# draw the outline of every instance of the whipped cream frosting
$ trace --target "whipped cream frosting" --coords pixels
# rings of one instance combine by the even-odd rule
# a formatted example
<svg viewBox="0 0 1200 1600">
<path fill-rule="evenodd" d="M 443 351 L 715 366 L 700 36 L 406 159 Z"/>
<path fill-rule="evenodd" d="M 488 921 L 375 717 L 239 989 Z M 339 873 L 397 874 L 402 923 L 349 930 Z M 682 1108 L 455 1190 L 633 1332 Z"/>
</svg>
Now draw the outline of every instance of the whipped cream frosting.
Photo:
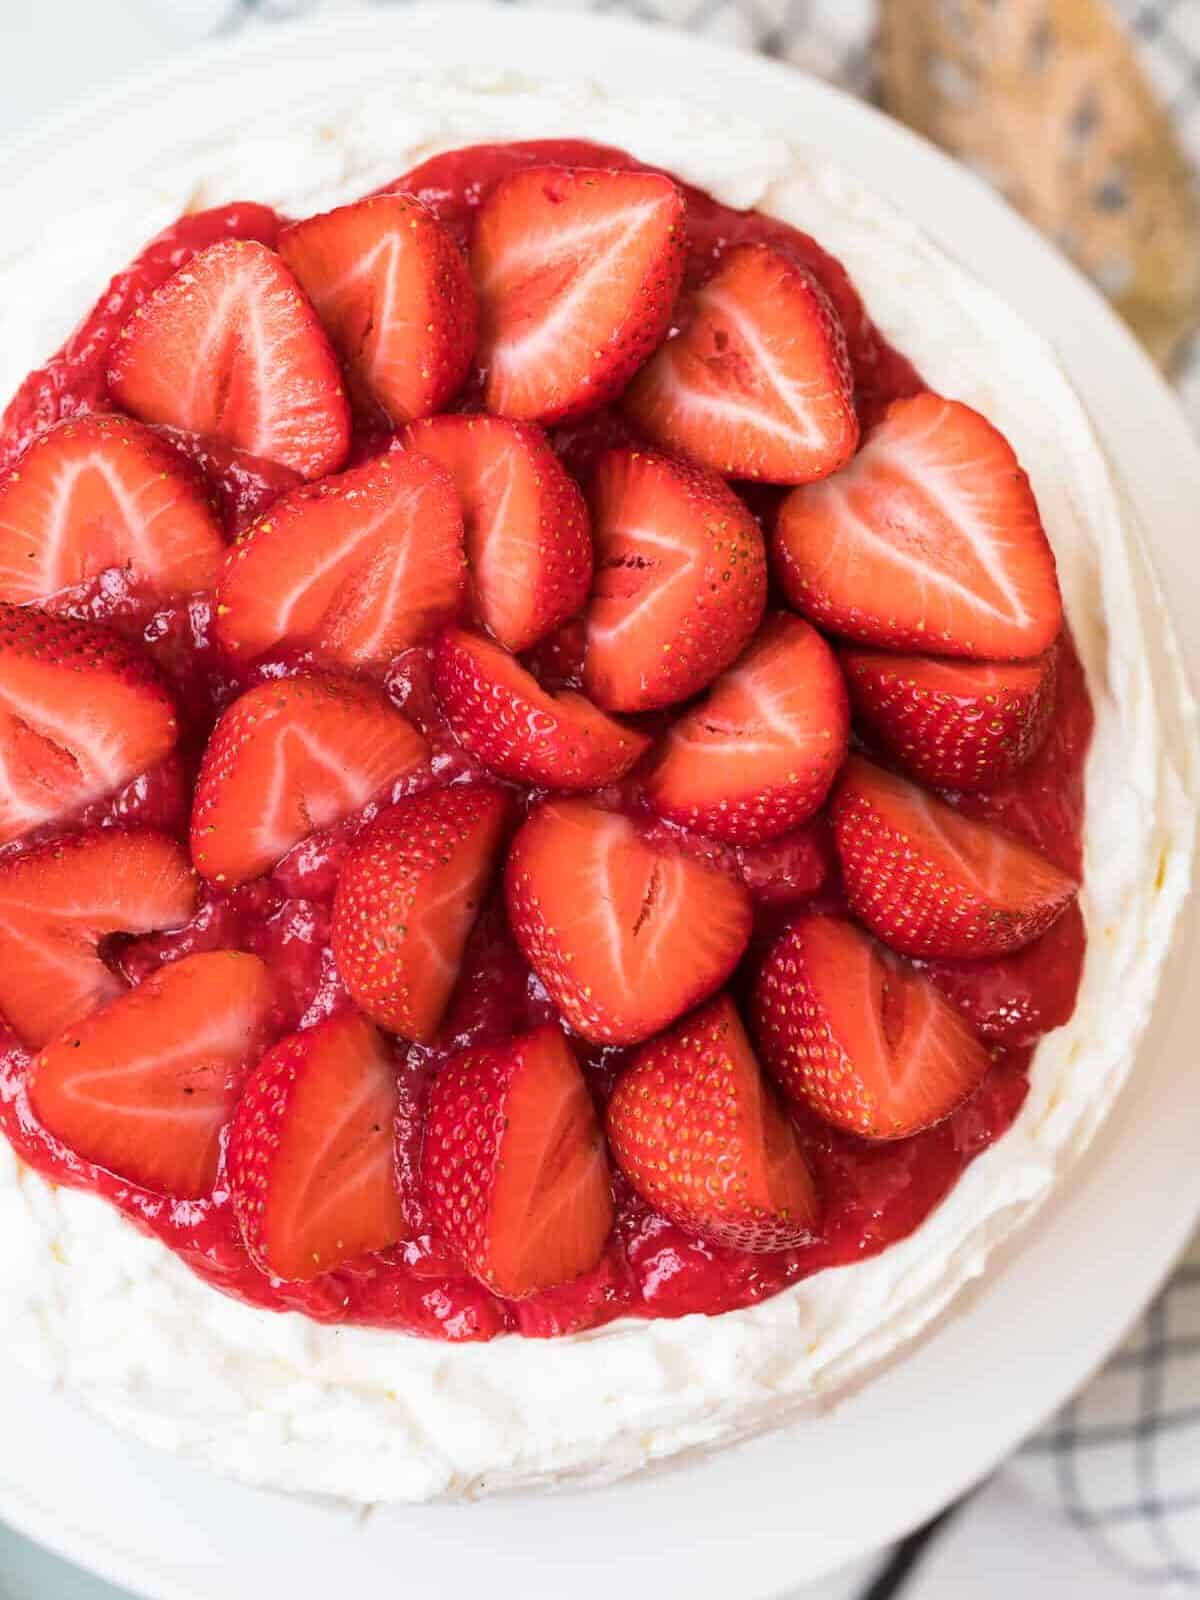
<svg viewBox="0 0 1200 1600">
<path fill-rule="evenodd" d="M 576 136 L 623 146 L 740 207 L 758 207 L 808 231 L 845 263 L 878 324 L 935 388 L 981 409 L 1011 438 L 1037 492 L 1097 715 L 1088 768 L 1083 905 L 1090 940 L 1075 1016 L 1037 1047 L 1028 1099 L 1013 1128 L 969 1167 L 949 1197 L 912 1235 L 872 1260 L 823 1272 L 753 1308 L 674 1320 L 627 1319 L 550 1343 L 512 1336 L 464 1347 L 256 1310 L 222 1296 L 94 1196 L 55 1188 L 21 1166 L 0 1140 L 0 1339 L 11 1357 L 140 1439 L 257 1484 L 366 1502 L 472 1496 L 507 1489 L 598 1483 L 779 1424 L 839 1392 L 912 1339 L 985 1265 L 990 1252 L 1033 1210 L 1087 1144 L 1131 1069 L 1191 870 L 1197 785 L 1194 713 L 1128 508 L 1076 396 L 1049 349 L 1011 312 L 873 194 L 774 135 L 664 99 L 626 101 L 579 83 L 553 85 L 509 75 L 394 75 L 390 86 L 344 104 L 311 102 L 264 135 L 195 144 L 164 170 L 144 151 L 90 210 L 56 218 L 0 268 L 0 397 L 62 340 L 110 274 L 183 209 L 251 197 L 300 215 L 352 198 L 441 149 L 493 139 Z"/>
</svg>

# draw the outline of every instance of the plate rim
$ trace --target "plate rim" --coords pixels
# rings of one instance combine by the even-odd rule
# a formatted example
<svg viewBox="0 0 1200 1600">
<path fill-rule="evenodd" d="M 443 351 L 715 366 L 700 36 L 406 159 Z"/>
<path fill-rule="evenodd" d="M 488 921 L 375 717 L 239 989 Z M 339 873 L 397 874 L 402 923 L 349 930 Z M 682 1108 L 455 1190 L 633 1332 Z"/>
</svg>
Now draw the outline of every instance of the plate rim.
<svg viewBox="0 0 1200 1600">
<path fill-rule="evenodd" d="M 649 49 L 668 50 L 680 66 L 679 79 L 688 77 L 683 64 L 760 80 L 767 100 L 779 101 L 786 93 L 837 108 L 838 116 L 875 126 L 874 138 L 883 138 L 937 176 L 930 181 L 964 192 L 964 180 L 971 189 L 974 207 L 992 210 L 994 222 L 1013 236 L 1023 235 L 1023 249 L 1035 246 L 1042 276 L 1071 279 L 1070 293 L 1080 306 L 1089 305 L 1092 322 L 1100 310 L 1105 339 L 1139 370 L 1136 382 L 1147 396 L 1152 394 L 1165 431 L 1174 436 L 1169 447 L 1188 463 L 1191 475 L 1200 483 L 1200 450 L 1162 377 L 1089 284 L 976 179 L 917 136 L 842 91 L 782 64 L 656 25 L 625 18 L 510 10 L 504 6 L 455 6 L 456 20 L 472 16 L 494 29 L 502 16 L 513 34 L 535 30 L 560 36 L 563 53 L 587 34 Z M 17 162 L 35 160 L 38 151 L 76 139 L 90 122 L 168 93 L 172 83 L 238 60 L 249 63 L 260 53 L 276 60 L 326 35 L 343 42 L 355 35 L 414 35 L 447 15 L 447 6 L 418 4 L 404 10 L 326 15 L 249 31 L 175 55 L 150 69 L 92 94 L 10 139 L 0 157 L 0 174 Z M 145 1588 L 145 1577 L 125 1563 L 145 1558 L 113 1545 L 111 1554 L 98 1564 L 96 1547 L 80 1550 L 80 1540 L 97 1536 L 82 1529 L 56 1539 L 52 1510 L 21 1516 L 20 1500 L 6 1474 L 0 1471 L 0 1514 L 42 1544 L 73 1561 L 156 1600 L 210 1600 L 202 1591 L 178 1586 Z M 1127 1301 L 1115 1331 L 1091 1351 L 1077 1376 L 1082 1379 L 1099 1361 L 1150 1298 L 1200 1212 L 1200 1179 L 1188 1205 L 1181 1206 L 1174 1233 L 1154 1255 L 1163 1259 L 1134 1300 Z M 1020 1418 L 995 1446 L 978 1458 L 978 1470 L 962 1481 L 963 1488 L 1005 1455 L 1026 1424 Z M 1081 1167 L 1102 1160 L 1120 1109 L 1128 1110 L 1128 1086 Z M 1187 925 L 1177 932 L 1171 967 L 1177 981 L 1194 914 L 1184 913 Z M 914 1520 L 906 1514 L 890 1523 L 882 1518 L 873 1544 L 895 1535 Z M 1191 654 L 1193 682 L 1200 645 L 1188 628 L 1178 629 L 1185 655 Z M 1056 1211 L 1053 1199 L 1020 1234 L 1024 1241 Z M 636 1478 L 604 1494 L 639 1494 L 647 1480 Z M 830 1569 L 831 1562 L 823 1558 L 820 1565 L 782 1579 L 786 1583 Z M 996 287 L 988 274 L 969 262 L 970 269 Z M 763 115 L 764 126 L 782 126 L 780 120 Z M 800 137 L 815 148 L 819 144 L 807 130 Z M 673 96 L 685 102 L 690 98 L 685 86 Z M 436 1515 L 442 1508 L 407 1508 Z M 961 1297 L 949 1319 L 962 1314 Z M 259 1496 L 265 1491 L 241 1489 L 243 1494 Z M 1003 1262 L 1008 1252 L 996 1252 L 995 1261 Z M 764 1587 L 753 1592 L 764 1595 L 774 1590 Z M 862 1551 L 846 1549 L 846 1559 Z M 1166 1007 L 1159 1001 L 1160 1022 Z M 1164 974 L 1164 994 L 1171 979 Z"/>
</svg>

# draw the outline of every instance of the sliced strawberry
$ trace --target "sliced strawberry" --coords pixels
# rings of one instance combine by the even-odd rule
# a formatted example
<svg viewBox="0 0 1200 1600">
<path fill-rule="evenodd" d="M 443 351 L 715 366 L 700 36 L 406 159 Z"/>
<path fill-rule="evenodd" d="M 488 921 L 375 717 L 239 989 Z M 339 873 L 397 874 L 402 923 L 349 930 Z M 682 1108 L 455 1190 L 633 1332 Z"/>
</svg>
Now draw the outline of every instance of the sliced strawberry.
<svg viewBox="0 0 1200 1600">
<path fill-rule="evenodd" d="M 45 603 L 116 568 L 159 595 L 186 594 L 214 586 L 224 552 L 219 524 L 198 483 L 168 444 L 140 424 L 117 415 L 95 415 L 62 423 L 35 440 L 0 481 L 0 600 L 14 604 Z"/>
<path fill-rule="evenodd" d="M 975 1091 L 988 1067 L 989 1055 L 962 1015 L 921 972 L 900 960 L 846 919 L 809 915 L 792 924 L 773 946 L 760 972 L 754 992 L 754 1025 L 765 1062 L 789 1095 L 833 1125 L 874 1141 L 907 1137 L 942 1120 Z"/>
<path fill-rule="evenodd" d="M 235 447 L 279 463 L 312 480 L 337 469 L 346 459 L 350 438 L 349 411 L 336 358 L 312 308 L 278 254 L 257 241 L 229 241 L 203 249 L 153 293 L 132 315 L 114 343 L 108 373 L 109 389 L 118 406 L 143 420 L 216 437 Z"/>
<path fill-rule="evenodd" d="M 178 729 L 173 700 L 146 656 L 106 629 L 0 604 L 0 845 L 115 790 L 165 757 L 176 744 Z"/>
<path fill-rule="evenodd" d="M 191 210 L 166 226 L 105 287 L 95 303 L 46 363 L 28 374 L 0 417 L 0 471 L 5 470 L 32 440 L 68 416 L 109 409 L 106 377 L 107 359 L 113 342 L 128 317 L 151 293 L 201 249 L 222 238 L 255 238 L 274 246 L 279 230 L 279 218 L 271 208 L 248 201 L 202 210 Z"/>
<path fill-rule="evenodd" d="M 781 580 L 791 603 L 821 626 L 869 644 L 946 655 L 1001 659 L 1036 657 L 1047 649 L 1061 630 L 1062 610 L 1054 560 L 1029 482 L 1007 440 L 979 414 L 963 404 L 926 392 L 893 402 L 852 463 L 832 480 L 794 490 L 780 508 L 773 548 Z"/>
<path fill-rule="evenodd" d="M 660 174 L 549 166 L 517 172 L 497 185 L 480 209 L 471 254 L 471 266 L 480 300 L 480 363 L 486 374 L 485 401 L 490 411 L 523 419 L 559 421 L 594 410 L 617 394 L 666 333 L 685 261 L 684 201 L 679 189 Z"/>
<path fill-rule="evenodd" d="M 793 1247 L 810 1240 L 819 1219 L 815 1186 L 791 1124 L 765 1080 L 732 1000 L 723 994 L 639 1051 L 618 1084 L 608 1105 L 607 1126 L 613 1156 L 632 1185 L 655 1211 L 709 1240 L 741 1250 L 770 1251 Z"/>
<path fill-rule="evenodd" d="M 508 649 L 516 653 L 528 650 L 578 612 L 585 603 L 592 580 L 593 560 L 586 502 L 538 427 L 488 415 L 440 416 L 411 426 L 404 435 L 406 445 L 441 463 L 452 475 L 462 506 L 474 615 Z"/>
<path fill-rule="evenodd" d="M 591 498 L 597 575 L 586 617 L 585 688 L 606 709 L 632 711 L 662 707 L 693 696 L 735 660 L 757 629 L 766 604 L 767 574 L 763 541 L 755 520 L 728 487 L 714 475 L 655 454 L 633 450 L 614 450 L 601 460 L 594 476 Z"/>
<path fill-rule="evenodd" d="M 875 743 L 911 775 L 929 786 L 960 791 L 994 788 L 1008 779 L 1035 754 L 1049 729 L 1055 698 L 1057 651 L 1055 647 L 1032 661 L 1010 663 L 970 662 L 946 658 L 901 655 L 862 648 L 844 649 L 840 656 L 856 716 Z"/>
<path fill-rule="evenodd" d="M 459 742 L 497 775 L 530 785 L 567 790 L 599 788 L 623 777 L 650 745 L 649 737 L 598 710 L 585 696 L 568 690 L 550 695 L 507 651 L 479 634 L 452 627 L 441 636 L 435 654 L 435 688 L 444 713 Z"/>
<path fill-rule="evenodd" d="M 671 726 L 659 761 L 646 781 L 646 796 L 658 814 L 701 833 L 737 844 L 776 839 L 804 822 L 822 804 L 847 752 L 849 719 L 845 684 L 832 651 L 815 629 L 799 619 L 780 612 L 769 618 L 745 654 L 718 679 L 704 699 Z"/>
<path fill-rule="evenodd" d="M 266 965 L 253 955 L 225 950 L 192 955 L 166 966 L 56 1037 L 34 1061 L 30 1082 L 31 1103 L 40 1123 L 81 1157 L 145 1188 L 185 1200 L 209 1195 L 218 1175 L 223 1131 L 231 1119 L 246 1073 L 266 1041 L 274 1000 L 272 979 Z"/>
<path fill-rule="evenodd" d="M 375 1021 L 409 1039 L 423 1041 L 433 1037 L 456 983 L 464 947 L 487 889 L 508 821 L 510 800 L 504 791 L 485 785 L 440 789 L 405 800 L 385 811 L 359 838 L 345 859 L 334 904 L 333 947 L 338 969 L 356 1003 Z"/>
<path fill-rule="evenodd" d="M 430 1091 L 422 1155 L 422 1191 L 434 1221 L 474 1274 L 502 1297 L 520 1298 L 575 1278 L 597 1265 L 612 1227 L 614 1214 L 604 1140 L 583 1075 L 560 1030 L 549 1025 L 489 1048 L 466 1050 L 451 1058 L 439 1072 Z"/>
<path fill-rule="evenodd" d="M 625 412 L 652 442 L 729 477 L 786 484 L 808 483 L 837 471 L 851 458 L 859 440 L 853 381 L 844 332 L 827 295 L 811 275 L 765 244 L 742 244 L 727 250 L 709 280 L 682 302 L 677 317 L 679 328 L 634 381 L 624 401 Z"/>
<path fill-rule="evenodd" d="M 1017 949 L 1042 935 L 1074 900 L 1079 884 L 1021 840 L 989 824 L 968 817 L 904 779 L 853 755 L 846 766 L 832 802 L 836 841 L 850 907 L 889 947 L 916 956 L 983 957 Z"/>
<path fill-rule="evenodd" d="M 410 197 L 394 193 L 368 198 L 301 221 L 281 232 L 278 249 L 313 305 L 344 364 L 358 397 L 377 402 L 394 426 L 439 411 L 451 401 L 465 380 L 475 348 L 477 313 L 474 290 L 465 258 L 457 243 L 425 207 Z"/>
<path fill-rule="evenodd" d="M 396 1126 L 399 1098 L 395 1065 L 384 1038 L 365 1018 L 346 1009 L 302 1032 L 288 1035 L 269 1050 L 248 1077 L 233 1125 L 228 1156 L 233 1205 L 247 1249 L 263 1271 L 280 1280 L 311 1280 L 345 1262 L 411 1237 L 397 1182 Z"/>
<path fill-rule="evenodd" d="M 706 862 L 644 838 L 628 818 L 581 800 L 552 800 L 533 811 L 513 842 L 506 874 L 508 909 L 514 935 L 560 1011 L 575 1031 L 595 1042 L 629 1044 L 648 1038 L 712 993 L 732 972 L 747 945 L 752 919 L 750 896 L 744 886 Z"/>
<path fill-rule="evenodd" d="M 64 1028 L 121 992 L 123 984 L 103 958 L 103 945 L 113 934 L 137 935 L 180 927 L 193 917 L 198 885 L 185 851 L 173 840 L 155 833 L 108 829 L 55 840 L 0 863 L 0 1010 L 27 1044 L 36 1049 Z"/>
<path fill-rule="evenodd" d="M 368 685 L 310 674 L 266 681 L 245 692 L 221 717 L 205 751 L 197 782 L 191 832 L 192 857 L 200 873 L 211 881 L 232 887 L 265 873 L 302 838 L 360 809 L 382 789 L 422 765 L 429 751 L 423 738 L 379 691 Z"/>
<path fill-rule="evenodd" d="M 461 516 L 451 479 L 440 466 L 413 452 L 393 452 L 283 497 L 247 532 L 227 554 L 218 590 L 217 635 L 226 651 L 245 661 L 284 645 L 310 649 L 320 662 L 352 668 L 384 665 L 458 607 L 465 580 Z"/>
</svg>

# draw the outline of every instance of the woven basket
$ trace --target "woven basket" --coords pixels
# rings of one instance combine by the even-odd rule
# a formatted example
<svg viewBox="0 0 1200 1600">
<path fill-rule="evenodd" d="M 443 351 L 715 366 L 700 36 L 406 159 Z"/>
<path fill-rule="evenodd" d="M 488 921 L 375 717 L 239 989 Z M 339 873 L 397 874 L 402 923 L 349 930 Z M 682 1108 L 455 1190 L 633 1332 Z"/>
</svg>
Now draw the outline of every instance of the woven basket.
<svg viewBox="0 0 1200 1600">
<path fill-rule="evenodd" d="M 879 67 L 881 101 L 890 112 L 979 170 L 1093 278 L 1158 361 L 1166 366 L 1200 322 L 1200 210 L 1192 172 L 1120 24 L 1103 0 L 880 0 Z"/>
</svg>

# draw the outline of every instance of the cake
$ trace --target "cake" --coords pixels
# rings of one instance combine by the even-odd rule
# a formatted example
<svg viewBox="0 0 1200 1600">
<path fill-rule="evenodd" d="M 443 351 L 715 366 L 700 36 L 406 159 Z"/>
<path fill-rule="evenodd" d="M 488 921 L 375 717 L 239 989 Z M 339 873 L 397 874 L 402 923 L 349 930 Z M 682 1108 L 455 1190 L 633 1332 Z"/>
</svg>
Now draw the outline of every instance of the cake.
<svg viewBox="0 0 1200 1600">
<path fill-rule="evenodd" d="M 1147 586 L 1128 509 L 1068 384 L 1040 341 L 877 199 L 754 128 L 533 82 L 435 79 L 349 110 L 316 107 L 266 145 L 196 152 L 140 202 L 114 201 L 125 238 L 36 242 L 10 275 L 47 324 L 4 344 L 6 478 L 0 489 L 0 665 L 13 695 L 79 674 L 62 715 L 107 712 L 110 740 L 10 754 L 0 871 L 1 1002 L 10 1025 L 0 1096 L 5 1332 L 12 1354 L 130 1432 L 255 1483 L 374 1502 L 597 1482 L 782 1423 L 894 1355 L 949 1302 L 1076 1159 L 1130 1070 L 1190 871 L 1193 751 L 1168 738 L 1145 642 Z M 885 559 L 864 594 L 824 563 L 831 528 L 849 551 L 880 495 L 948 481 L 965 457 L 1013 545 L 983 542 L 961 604 L 933 612 Z M 619 316 L 601 274 L 581 298 L 594 349 L 546 336 L 522 363 L 511 259 L 564 216 L 621 262 Z M 383 324 L 342 283 L 346 233 L 360 242 L 406 228 L 434 298 L 395 358 Z M 698 426 L 731 327 L 751 365 L 812 379 L 782 427 Z M 150 508 L 123 517 L 141 540 L 97 556 L 101 509 L 73 542 L 45 509 L 65 463 L 100 460 Z M 93 926 L 110 959 L 46 968 L 46 920 L 83 887 L 121 892 Z M 156 227 L 185 210 L 59 366 L 21 382 Z M 497 458 L 537 512 L 535 536 L 506 544 L 478 486 Z M 362 527 L 420 551 L 418 576 L 352 556 Z M 227 294 L 254 309 L 233 355 L 204 342 Z M 160 1053 L 140 1077 L 130 1045 L 167 1038 L 178 1053 L 164 1102 Z M 641 575 L 684 548 L 682 600 Z M 633 959 L 606 938 L 645 925 L 661 943 Z M 538 292 L 561 308 L 586 265 Z M 143 1137 L 146 1109 L 171 1117 L 171 1140 Z M 98 1123 L 88 1071 L 120 1115 Z M 651 629 L 627 620 L 667 598 Z"/>
</svg>

